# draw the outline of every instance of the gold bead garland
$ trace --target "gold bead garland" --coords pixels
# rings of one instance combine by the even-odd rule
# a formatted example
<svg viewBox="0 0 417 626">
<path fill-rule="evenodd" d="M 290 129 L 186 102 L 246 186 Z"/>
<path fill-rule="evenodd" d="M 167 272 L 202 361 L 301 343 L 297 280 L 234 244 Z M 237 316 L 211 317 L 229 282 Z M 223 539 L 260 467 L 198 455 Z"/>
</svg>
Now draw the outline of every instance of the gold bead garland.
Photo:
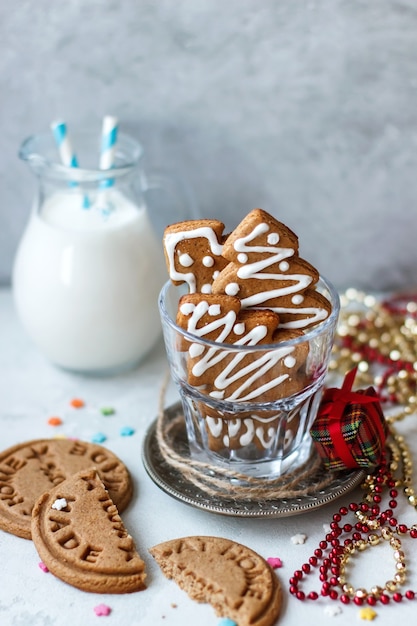
<svg viewBox="0 0 417 626">
<path fill-rule="evenodd" d="M 343 375 L 354 367 L 358 368 L 356 383 L 358 387 L 373 385 L 379 393 L 382 401 L 389 406 L 401 407 L 396 414 L 388 417 L 388 421 L 396 421 L 417 412 L 417 301 L 405 302 L 402 308 L 397 307 L 398 297 L 391 300 L 381 300 L 354 289 L 349 289 L 341 297 L 341 313 L 329 371 Z"/>
<path fill-rule="evenodd" d="M 364 496 L 360 504 L 351 503 L 348 507 L 342 507 L 333 515 L 332 530 L 319 545 L 314 554 L 290 580 L 290 593 L 300 600 L 320 598 L 318 592 L 310 592 L 307 596 L 299 587 L 301 580 L 322 562 L 320 567 L 321 595 L 341 600 L 345 605 L 352 601 L 359 606 L 365 603 L 373 606 L 377 603 L 401 602 L 403 594 L 398 590 L 407 580 L 406 558 L 401 546 L 401 536 L 407 534 L 417 540 L 417 523 L 409 527 L 398 522 L 393 511 L 397 505 L 398 489 L 403 492 L 411 506 L 417 510 L 417 495 L 413 487 L 413 465 L 412 456 L 404 437 L 395 430 L 395 423 L 417 413 L 417 295 L 397 296 L 386 301 L 350 288 L 341 298 L 341 313 L 329 371 L 342 377 L 353 368 L 357 368 L 356 383 L 358 387 L 374 386 L 385 410 L 389 433 L 385 459 L 380 467 L 367 475 L 363 483 Z M 372 546 L 378 545 L 382 541 L 387 541 L 393 550 L 395 572 L 391 579 L 380 585 L 373 585 L 370 591 L 363 588 L 355 589 L 347 579 L 347 568 L 353 556 Z M 355 525 L 348 524 L 340 525 L 342 518 L 353 511 L 357 521 Z M 388 492 L 388 508 L 382 511 L 382 496 L 384 489 Z M 411 601 L 417 593 L 407 589 L 404 596 Z M 342 544 L 339 536 L 348 535 Z M 334 574 L 329 580 L 329 570 Z"/>
</svg>

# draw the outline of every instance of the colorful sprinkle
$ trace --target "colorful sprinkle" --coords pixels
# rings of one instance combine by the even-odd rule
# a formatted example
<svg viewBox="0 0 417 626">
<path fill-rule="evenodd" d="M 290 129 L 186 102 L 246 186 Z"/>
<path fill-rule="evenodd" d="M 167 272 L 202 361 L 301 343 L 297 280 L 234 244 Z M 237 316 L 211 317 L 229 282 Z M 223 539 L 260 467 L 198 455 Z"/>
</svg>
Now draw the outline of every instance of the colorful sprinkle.
<svg viewBox="0 0 417 626">
<path fill-rule="evenodd" d="M 107 437 L 104 433 L 100 432 L 97 432 L 99 433 L 95 433 L 91 438 L 91 440 L 93 443 L 97 443 L 99 444 L 104 442 L 105 440 L 106 442 Z"/>
<path fill-rule="evenodd" d="M 110 606 L 103 604 L 101 604 L 94 607 L 94 613 L 98 616 L 108 616 L 111 612 L 111 607 L 108 607 Z"/>
<path fill-rule="evenodd" d="M 68 506 L 67 505 L 67 500 L 64 498 L 58 498 L 60 499 L 56 499 L 51 506 L 51 508 L 60 511 Z"/>
<path fill-rule="evenodd" d="M 135 429 L 129 426 L 125 426 L 120 429 L 120 435 L 123 436 L 130 436 L 134 434 L 135 433 Z"/>
<path fill-rule="evenodd" d="M 342 613 L 342 608 L 338 605 L 334 604 L 332 605 L 326 606 L 324 610 L 325 615 L 332 617 L 335 617 L 341 613 Z"/>
<path fill-rule="evenodd" d="M 61 418 L 56 416 L 53 416 L 48 419 L 47 423 L 52 426 L 58 426 L 62 424 L 63 422 Z"/>
<path fill-rule="evenodd" d="M 273 569 L 281 568 L 283 564 L 281 559 L 278 557 L 270 557 L 266 559 L 268 563 Z"/>
<path fill-rule="evenodd" d="M 48 567 L 42 562 L 39 562 L 38 565 L 41 570 L 45 573 L 48 573 L 49 571 Z"/>
<path fill-rule="evenodd" d="M 83 400 L 78 398 L 75 398 L 70 401 L 70 404 L 72 407 L 77 409 L 82 408 L 86 405 L 85 404 Z"/>
<path fill-rule="evenodd" d="M 308 536 L 302 533 L 299 533 L 291 537 L 291 542 L 295 545 L 300 545 L 304 544 Z"/>
<path fill-rule="evenodd" d="M 359 617 L 364 620 L 371 621 L 377 616 L 377 613 L 370 607 L 364 607 L 366 608 L 362 608 L 359 612 Z"/>
<path fill-rule="evenodd" d="M 236 622 L 235 622 L 229 618 L 223 618 L 218 622 L 218 626 L 237 626 Z"/>
<path fill-rule="evenodd" d="M 115 409 L 111 407 L 104 407 L 100 409 L 100 410 L 103 416 L 110 416 L 115 414 Z"/>
</svg>

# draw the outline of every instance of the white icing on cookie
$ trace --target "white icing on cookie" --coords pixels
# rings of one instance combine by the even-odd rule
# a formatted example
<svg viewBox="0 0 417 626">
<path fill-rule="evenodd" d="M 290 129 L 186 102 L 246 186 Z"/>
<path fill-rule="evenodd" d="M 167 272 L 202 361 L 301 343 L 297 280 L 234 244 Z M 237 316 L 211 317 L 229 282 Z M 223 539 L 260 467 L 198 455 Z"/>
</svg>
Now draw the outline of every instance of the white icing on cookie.
<svg viewBox="0 0 417 626">
<path fill-rule="evenodd" d="M 288 379 L 289 374 L 280 374 L 264 383 L 265 375 L 281 361 L 290 355 L 295 349 L 290 346 L 281 347 L 277 343 L 277 348 L 266 351 L 261 351 L 259 356 L 241 368 L 240 363 L 246 357 L 244 352 L 234 353 L 224 348 L 218 349 L 214 347 L 208 348 L 202 358 L 192 365 L 192 374 L 197 378 L 202 377 L 209 370 L 227 357 L 228 361 L 226 366 L 216 375 L 214 382 L 214 390 L 209 394 L 213 397 L 219 398 L 219 392 L 224 392 L 223 399 L 230 400 L 249 401 L 257 398 L 266 392 L 278 386 Z M 208 312 L 209 308 L 207 301 L 200 301 L 191 313 L 187 325 L 187 330 L 191 333 L 201 337 L 218 330 L 219 334 L 214 341 L 222 343 L 229 337 L 235 325 L 236 313 L 231 311 L 207 324 L 198 327 L 202 317 Z M 268 332 L 267 326 L 261 324 L 244 333 L 233 345 L 257 345 L 265 338 Z M 227 392 L 228 386 L 242 381 L 233 392 Z M 253 386 L 253 390 L 248 390 Z"/>
<path fill-rule="evenodd" d="M 295 366 L 296 362 L 295 358 L 294 357 L 290 355 L 290 356 L 285 357 L 284 362 L 285 367 L 289 368 L 287 369 L 291 369 Z"/>
<path fill-rule="evenodd" d="M 205 284 L 203 284 L 201 288 L 201 293 L 206 294 L 211 294 L 212 289 L 212 285 L 209 283 Z"/>
<path fill-rule="evenodd" d="M 304 296 L 300 294 L 296 294 L 291 298 L 291 302 L 296 305 L 300 305 L 304 300 Z"/>
<path fill-rule="evenodd" d="M 193 312 L 195 308 L 195 304 L 191 303 L 183 303 L 180 307 L 180 312 L 185 315 L 189 315 Z"/>
<path fill-rule="evenodd" d="M 202 260 L 203 265 L 206 267 L 212 267 L 214 264 L 214 258 L 210 256 L 204 256 Z"/>
<path fill-rule="evenodd" d="M 231 420 L 227 420 L 228 431 L 229 437 L 233 438 L 237 435 L 241 427 L 241 423 L 242 423 L 241 419 L 237 418 L 238 419 Z"/>
<path fill-rule="evenodd" d="M 256 415 L 243 419 L 239 418 L 228 420 L 223 420 L 220 418 L 215 418 L 206 415 L 205 417 L 208 430 L 211 436 L 215 439 L 221 439 L 224 446 L 229 447 L 231 439 L 239 437 L 239 446 L 244 447 L 250 445 L 256 438 L 265 450 L 271 446 L 275 439 L 277 432 L 274 426 L 265 427 L 267 424 L 276 420 L 277 416 L 275 415 L 269 418 L 262 418 Z M 227 426 L 227 433 L 222 436 L 223 430 L 223 426 Z M 292 439 L 286 438 L 288 447 Z M 291 434 L 291 430 L 286 432 Z M 255 423 L 258 424 L 255 429 Z"/>
<path fill-rule="evenodd" d="M 239 291 L 239 285 L 236 283 L 230 283 L 226 286 L 225 291 L 225 293 L 228 295 L 232 296 L 236 296 Z"/>
<path fill-rule="evenodd" d="M 247 418 L 243 420 L 246 428 L 246 432 L 240 437 L 239 442 L 241 446 L 246 446 L 250 444 L 253 440 L 255 434 L 255 430 L 253 420 L 249 418 Z"/>
<path fill-rule="evenodd" d="M 199 356 L 203 353 L 205 348 L 202 344 L 194 343 L 190 345 L 189 350 L 189 354 L 191 358 L 195 358 Z"/>
<path fill-rule="evenodd" d="M 270 267 L 277 264 L 281 272 L 285 272 L 290 268 L 290 264 L 285 260 L 295 256 L 296 250 L 292 248 L 275 247 L 273 243 L 269 246 L 251 245 L 250 242 L 270 230 L 268 224 L 260 223 L 255 226 L 251 233 L 241 238 L 235 239 L 234 248 L 238 254 L 247 253 L 261 253 L 267 255 L 263 259 L 240 266 L 237 271 L 237 275 L 241 280 L 250 279 L 280 281 L 286 283 L 275 289 L 255 293 L 241 300 L 242 308 L 253 307 L 261 308 L 265 304 L 270 309 L 279 314 L 284 312 L 290 314 L 296 315 L 299 319 L 279 324 L 283 328 L 303 328 L 307 324 L 312 324 L 326 319 L 328 315 L 327 310 L 320 307 L 297 308 L 293 309 L 289 307 L 278 307 L 267 304 L 269 300 L 294 294 L 292 302 L 296 306 L 302 303 L 303 297 L 299 292 L 304 290 L 312 283 L 313 278 L 306 274 L 281 274 L 264 272 Z M 269 233 L 267 240 L 275 243 L 274 233 Z M 228 289 L 237 283 L 226 284 L 225 292 L 229 293 Z M 312 316 L 307 318 L 301 318 L 305 313 Z"/>
<path fill-rule="evenodd" d="M 220 418 L 215 418 L 210 416 L 206 416 L 206 422 L 210 432 L 211 433 L 213 437 L 217 438 L 221 435 L 223 426 L 223 420 Z"/>
<path fill-rule="evenodd" d="M 273 427 L 268 428 L 267 432 L 265 433 L 263 427 L 257 427 L 255 431 L 257 437 L 260 442 L 265 449 L 269 448 L 273 444 L 276 433 L 276 431 Z"/>
<path fill-rule="evenodd" d="M 267 240 L 268 244 L 272 245 L 276 245 L 279 241 L 279 237 L 278 233 L 270 233 L 269 235 L 268 233 Z"/>
<path fill-rule="evenodd" d="M 189 267 L 193 265 L 194 261 L 191 256 L 187 253 L 183 253 L 182 255 L 181 253 L 178 259 L 181 266 L 182 265 L 184 267 Z"/>
<path fill-rule="evenodd" d="M 223 247 L 218 241 L 215 233 L 212 228 L 206 226 L 200 227 L 193 230 L 188 230 L 170 233 L 166 233 L 164 237 L 164 245 L 168 259 L 169 273 L 171 280 L 176 281 L 183 281 L 187 283 L 191 294 L 196 292 L 196 278 L 194 272 L 180 272 L 175 269 L 175 253 L 177 245 L 184 240 L 193 239 L 201 237 L 207 239 L 211 251 L 214 256 L 221 256 Z"/>
</svg>

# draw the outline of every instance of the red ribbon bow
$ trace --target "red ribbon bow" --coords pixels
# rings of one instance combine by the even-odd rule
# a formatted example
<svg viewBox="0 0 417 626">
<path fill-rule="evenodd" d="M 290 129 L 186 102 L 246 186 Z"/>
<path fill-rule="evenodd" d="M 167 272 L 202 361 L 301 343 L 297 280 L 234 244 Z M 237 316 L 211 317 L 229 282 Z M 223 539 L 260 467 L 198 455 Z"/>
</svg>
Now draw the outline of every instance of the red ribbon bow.
<svg viewBox="0 0 417 626">
<path fill-rule="evenodd" d="M 352 388 L 357 371 L 357 367 L 346 374 L 341 388 L 330 388 L 325 391 L 319 411 L 319 416 L 326 416 L 328 420 L 328 428 L 331 439 L 341 460 L 347 468 L 357 468 L 358 464 L 352 453 L 351 448 L 345 441 L 342 430 L 343 423 L 342 418 L 347 406 L 355 404 L 364 405 L 371 404 L 369 412 L 373 414 L 375 410 L 372 404 L 379 404 L 379 400 L 373 389 L 365 390 L 361 390 L 353 393 Z M 385 433 L 379 415 L 374 421 L 382 444 L 385 442 Z"/>
</svg>

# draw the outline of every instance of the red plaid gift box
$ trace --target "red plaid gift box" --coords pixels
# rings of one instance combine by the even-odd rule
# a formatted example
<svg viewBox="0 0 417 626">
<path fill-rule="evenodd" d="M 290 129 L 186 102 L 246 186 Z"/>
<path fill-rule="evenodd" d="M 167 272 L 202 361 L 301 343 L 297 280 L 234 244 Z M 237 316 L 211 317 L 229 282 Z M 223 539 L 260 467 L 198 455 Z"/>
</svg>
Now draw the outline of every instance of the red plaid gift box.
<svg viewBox="0 0 417 626">
<path fill-rule="evenodd" d="M 373 467 L 380 463 L 384 451 L 387 431 L 385 419 L 375 390 L 371 387 L 365 390 L 351 391 L 356 372 L 356 368 L 347 374 L 341 389 L 335 388 L 330 388 L 325 391 L 317 417 L 310 431 L 312 438 L 325 466 L 332 470 Z"/>
</svg>

